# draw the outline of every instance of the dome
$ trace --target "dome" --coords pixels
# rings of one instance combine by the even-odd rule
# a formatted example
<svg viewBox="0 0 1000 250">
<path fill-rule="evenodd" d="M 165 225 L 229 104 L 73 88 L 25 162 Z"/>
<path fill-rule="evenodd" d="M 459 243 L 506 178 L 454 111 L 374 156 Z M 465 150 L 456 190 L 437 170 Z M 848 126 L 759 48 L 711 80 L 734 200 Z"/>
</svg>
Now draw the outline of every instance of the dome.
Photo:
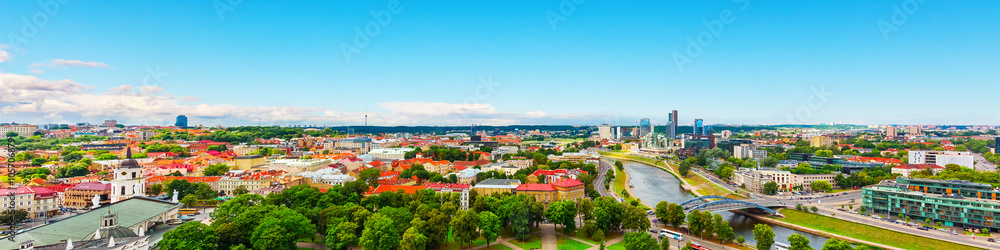
<svg viewBox="0 0 1000 250">
<path fill-rule="evenodd" d="M 118 218 L 117 214 L 113 214 L 109 209 L 107 214 L 101 216 L 101 223 L 99 229 L 89 233 L 82 239 L 86 241 L 98 239 L 104 239 L 108 238 L 113 237 L 121 239 L 127 237 L 134 237 L 138 235 L 128 228 L 122 227 L 118 225 Z M 99 236 L 94 235 L 99 230 Z"/>
<path fill-rule="evenodd" d="M 131 168 L 141 168 L 141 167 L 136 160 L 132 159 L 131 154 L 131 148 L 127 147 L 126 157 L 127 158 L 120 162 L 118 169 Z"/>
</svg>

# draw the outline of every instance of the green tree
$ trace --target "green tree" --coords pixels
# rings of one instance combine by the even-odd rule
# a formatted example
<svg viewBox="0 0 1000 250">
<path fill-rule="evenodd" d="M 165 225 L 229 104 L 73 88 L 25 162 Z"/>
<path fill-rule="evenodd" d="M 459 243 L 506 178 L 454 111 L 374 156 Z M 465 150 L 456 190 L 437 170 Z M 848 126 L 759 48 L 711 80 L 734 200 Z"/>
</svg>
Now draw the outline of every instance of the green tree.
<svg viewBox="0 0 1000 250">
<path fill-rule="evenodd" d="M 623 205 L 611 197 L 601 197 L 596 200 L 595 205 L 594 215 L 597 228 L 607 233 L 618 230 L 621 226 L 624 209 Z"/>
<path fill-rule="evenodd" d="M 295 243 L 298 239 L 306 237 L 312 237 L 315 233 L 315 228 L 310 219 L 295 211 L 285 207 L 281 207 L 269 214 L 254 228 L 250 241 L 255 249 L 296 249 Z"/>
<path fill-rule="evenodd" d="M 626 205 L 624 210 L 625 210 L 622 221 L 622 228 L 629 230 L 646 231 L 651 226 L 650 221 L 647 217 L 643 209 L 637 206 L 630 205 Z"/>
<path fill-rule="evenodd" d="M 813 190 L 826 192 L 830 192 L 833 190 L 832 186 L 828 181 L 824 180 L 820 180 L 811 183 L 810 186 Z"/>
<path fill-rule="evenodd" d="M 628 250 L 646 250 L 655 249 L 659 247 L 657 241 L 651 237 L 648 233 L 636 231 L 637 232 L 629 232 L 624 235 L 625 248 Z"/>
<path fill-rule="evenodd" d="M 826 241 L 823 245 L 822 250 L 854 250 L 851 243 L 852 242 L 839 240 L 835 238 L 830 238 L 830 239 Z"/>
<path fill-rule="evenodd" d="M 426 249 L 426 245 L 428 240 L 427 237 L 420 233 L 420 231 L 416 228 L 411 227 L 405 231 L 402 237 L 400 244 L 400 249 L 405 250 L 422 250 Z"/>
<path fill-rule="evenodd" d="M 185 207 L 189 207 L 189 208 L 197 205 L 196 203 L 198 202 L 198 198 L 196 195 L 192 194 L 187 194 L 189 195 L 183 196 L 185 197 L 179 201 L 185 205 Z"/>
<path fill-rule="evenodd" d="M 525 202 L 521 200 L 516 200 L 512 205 L 511 211 L 508 219 L 511 223 L 516 238 L 521 241 L 527 241 L 530 237 L 530 230 L 531 225 L 530 220 L 529 209 Z"/>
<path fill-rule="evenodd" d="M 764 188 L 764 193 L 768 195 L 774 195 L 776 194 L 778 190 L 778 186 L 776 182 L 773 181 L 765 183 Z"/>
<path fill-rule="evenodd" d="M 765 224 L 755 224 L 753 232 L 756 242 L 757 249 L 770 249 L 774 243 L 774 239 L 775 235 L 771 227 Z"/>
<path fill-rule="evenodd" d="M 63 156 L 63 161 L 66 162 L 76 162 L 83 158 L 83 155 L 77 152 L 72 152 Z"/>
<path fill-rule="evenodd" d="M 801 235 L 797 234 L 793 234 L 787 237 L 787 239 L 790 245 L 790 250 L 812 250 L 814 249 L 809 246 L 809 239 Z"/>
<path fill-rule="evenodd" d="M 245 186 L 241 185 L 234 189 L 233 194 L 234 196 L 238 196 L 240 195 L 249 193 L 249 191 Z"/>
<path fill-rule="evenodd" d="M 718 214 L 714 214 L 712 219 L 713 223 L 713 228 L 718 239 L 724 243 L 735 239 L 735 234 L 733 229 L 728 222 L 724 220 L 722 216 Z"/>
<path fill-rule="evenodd" d="M 499 234 L 500 230 L 500 222 L 499 217 L 492 213 L 487 211 L 479 214 L 479 229 L 480 227 L 482 237 L 484 237 L 487 243 L 487 247 L 492 242 L 496 240 Z"/>
<path fill-rule="evenodd" d="M 451 232 L 456 241 L 463 245 L 471 244 L 474 240 L 480 236 L 477 227 L 479 223 L 479 218 L 475 211 L 470 210 L 466 211 L 459 211 L 453 218 L 451 222 Z"/>
<path fill-rule="evenodd" d="M 399 245 L 401 240 L 399 232 L 396 231 L 397 229 L 392 220 L 386 216 L 377 213 L 370 216 L 364 224 L 364 229 L 359 244 L 363 249 L 382 250 L 391 250 L 396 249 Z"/>
<path fill-rule="evenodd" d="M 678 204 L 670 204 L 669 208 L 668 206 L 667 216 L 669 223 L 675 228 L 679 228 L 680 225 L 683 224 L 686 218 L 686 215 L 682 206 Z"/>
<path fill-rule="evenodd" d="M 736 237 L 736 242 L 741 245 L 745 243 L 745 238 L 741 235 Z"/>
<path fill-rule="evenodd" d="M 11 131 L 9 132 L 8 132 L 4 135 L 8 138 L 11 138 L 19 136 L 18 133 Z"/>
<path fill-rule="evenodd" d="M 220 176 L 224 174 L 230 170 L 230 167 L 225 164 L 215 164 L 207 167 L 203 170 L 203 175 L 206 176 Z"/>
<path fill-rule="evenodd" d="M 669 216 L 669 208 L 671 203 L 670 203 L 666 201 L 661 201 L 656 204 L 654 211 L 655 216 L 658 220 L 659 221 L 665 224 L 669 224 L 670 218 L 669 220 L 668 214 Z"/>
<path fill-rule="evenodd" d="M 660 243 L 660 250 L 669 250 L 670 245 L 669 240 L 670 242 L 669 238 L 663 238 Z"/>
<path fill-rule="evenodd" d="M 17 224 L 11 222 L 15 222 L 19 223 L 27 219 L 29 215 L 28 211 L 22 210 L 16 210 L 4 209 L 0 214 L 0 223 L 7 225 Z"/>
<path fill-rule="evenodd" d="M 213 228 L 200 222 L 195 221 L 191 221 L 181 225 L 174 229 L 165 233 L 162 239 L 157 245 L 160 249 L 169 250 L 178 249 L 176 250 L 197 249 L 212 249 L 216 248 L 218 238 Z"/>
<path fill-rule="evenodd" d="M 358 229 L 358 225 L 350 221 L 346 221 L 342 220 L 343 221 L 331 226 L 334 228 L 327 230 L 327 235 L 324 239 L 327 247 L 334 249 L 341 250 L 346 249 L 350 246 L 354 246 L 358 244 L 359 239 L 356 233 Z"/>
<path fill-rule="evenodd" d="M 687 216 L 688 224 L 689 229 L 692 234 L 700 237 L 706 228 L 708 222 L 703 221 L 703 217 L 701 216 L 701 212 L 698 210 L 694 210 Z"/>
<path fill-rule="evenodd" d="M 575 224 L 576 208 L 575 203 L 571 200 L 567 200 L 563 201 L 554 202 L 550 203 L 548 208 L 545 212 L 545 217 L 554 223 L 564 225 L 564 231 L 567 232 L 575 230 Z"/>
<path fill-rule="evenodd" d="M 373 168 L 363 169 L 358 175 L 360 177 L 357 179 L 365 181 L 369 186 L 374 187 L 378 186 L 377 183 L 377 178 L 380 176 L 381 172 L 380 170 Z"/>
<path fill-rule="evenodd" d="M 149 191 L 148 191 L 150 195 L 157 196 L 163 191 L 163 185 L 158 183 L 149 186 Z"/>
</svg>

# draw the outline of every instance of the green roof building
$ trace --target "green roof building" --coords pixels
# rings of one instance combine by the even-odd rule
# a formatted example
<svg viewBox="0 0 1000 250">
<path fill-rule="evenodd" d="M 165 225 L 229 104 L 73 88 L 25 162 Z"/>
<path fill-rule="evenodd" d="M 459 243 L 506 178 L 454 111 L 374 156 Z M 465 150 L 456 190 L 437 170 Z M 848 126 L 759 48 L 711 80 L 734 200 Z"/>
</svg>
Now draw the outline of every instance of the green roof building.
<svg viewBox="0 0 1000 250">
<path fill-rule="evenodd" d="M 863 206 L 874 214 L 878 214 L 899 217 L 900 213 L 914 220 L 923 221 L 927 219 L 949 226 L 980 229 L 987 228 L 991 231 L 1000 231 L 1000 225 L 995 221 L 1000 214 L 1000 203 L 997 199 L 998 190 L 987 184 L 956 180 L 915 179 L 900 177 L 893 181 L 884 181 L 876 186 L 863 188 Z"/>
</svg>

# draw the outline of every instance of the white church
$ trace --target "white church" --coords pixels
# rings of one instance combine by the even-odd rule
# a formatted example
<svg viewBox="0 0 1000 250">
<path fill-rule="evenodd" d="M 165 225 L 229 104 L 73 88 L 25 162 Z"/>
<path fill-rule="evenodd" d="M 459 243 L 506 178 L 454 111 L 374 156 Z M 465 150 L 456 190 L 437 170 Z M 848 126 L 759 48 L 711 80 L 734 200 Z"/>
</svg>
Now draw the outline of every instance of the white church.
<svg viewBox="0 0 1000 250">
<path fill-rule="evenodd" d="M 145 179 L 142 175 L 142 168 L 136 160 L 132 159 L 131 148 L 128 148 L 126 154 L 126 158 L 120 163 L 118 167 L 114 169 L 114 179 L 109 182 L 112 184 L 110 199 L 112 203 L 114 203 L 136 196 L 144 196 L 145 186 Z"/>
</svg>

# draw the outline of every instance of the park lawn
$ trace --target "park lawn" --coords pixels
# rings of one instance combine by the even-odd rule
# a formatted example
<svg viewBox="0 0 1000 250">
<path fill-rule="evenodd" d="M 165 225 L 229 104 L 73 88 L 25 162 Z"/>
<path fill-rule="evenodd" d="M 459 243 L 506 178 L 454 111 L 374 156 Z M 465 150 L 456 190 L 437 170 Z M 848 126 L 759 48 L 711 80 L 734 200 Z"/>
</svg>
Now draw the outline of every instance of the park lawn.
<svg viewBox="0 0 1000 250">
<path fill-rule="evenodd" d="M 563 250 L 583 250 L 592 247 L 592 246 L 582 242 L 567 237 L 557 236 L 557 245 L 558 249 Z"/>
<path fill-rule="evenodd" d="M 572 234 L 571 235 L 576 238 L 592 244 L 595 245 L 600 245 L 600 242 L 595 240 L 591 237 L 589 235 L 585 235 L 585 233 L 582 233 L 582 230 L 578 230 Z M 620 237 L 622 237 L 623 234 L 619 232 L 614 232 L 610 235 L 606 235 L 605 238 L 605 242 Z"/>
<path fill-rule="evenodd" d="M 688 176 L 683 178 L 691 185 L 695 186 L 700 194 L 704 196 L 710 195 L 714 195 L 726 197 L 733 197 L 729 191 L 721 187 L 717 184 L 698 175 L 694 173 L 689 173 Z M 679 165 L 673 164 L 668 164 L 672 171 L 679 173 Z M 737 196 L 735 198 L 743 198 Z"/>
<path fill-rule="evenodd" d="M 542 247 L 542 243 L 540 238 L 540 234 L 535 234 L 525 242 L 522 242 L 515 239 L 509 240 L 508 242 L 513 244 L 523 249 L 530 249 L 535 248 L 539 249 Z"/>
<path fill-rule="evenodd" d="M 617 243 L 606 247 L 607 250 L 626 250 L 625 243 L 624 239 L 623 241 Z"/>
<path fill-rule="evenodd" d="M 905 249 L 971 249 L 972 247 L 904 233 L 894 231 L 867 225 L 860 224 L 846 221 L 821 215 L 789 209 L 782 209 L 781 212 L 786 217 L 782 221 L 802 226 L 858 239 Z"/>
<path fill-rule="evenodd" d="M 478 247 L 476 246 L 486 245 L 486 241 L 484 237 L 480 237 L 472 242 L 471 245 L 461 245 L 457 242 L 456 242 L 452 236 L 451 230 L 449 227 L 449 232 L 446 237 L 446 241 L 442 244 L 441 249 L 458 250 L 463 248 Z M 498 242 L 496 241 L 490 244 L 495 244 Z"/>
</svg>

